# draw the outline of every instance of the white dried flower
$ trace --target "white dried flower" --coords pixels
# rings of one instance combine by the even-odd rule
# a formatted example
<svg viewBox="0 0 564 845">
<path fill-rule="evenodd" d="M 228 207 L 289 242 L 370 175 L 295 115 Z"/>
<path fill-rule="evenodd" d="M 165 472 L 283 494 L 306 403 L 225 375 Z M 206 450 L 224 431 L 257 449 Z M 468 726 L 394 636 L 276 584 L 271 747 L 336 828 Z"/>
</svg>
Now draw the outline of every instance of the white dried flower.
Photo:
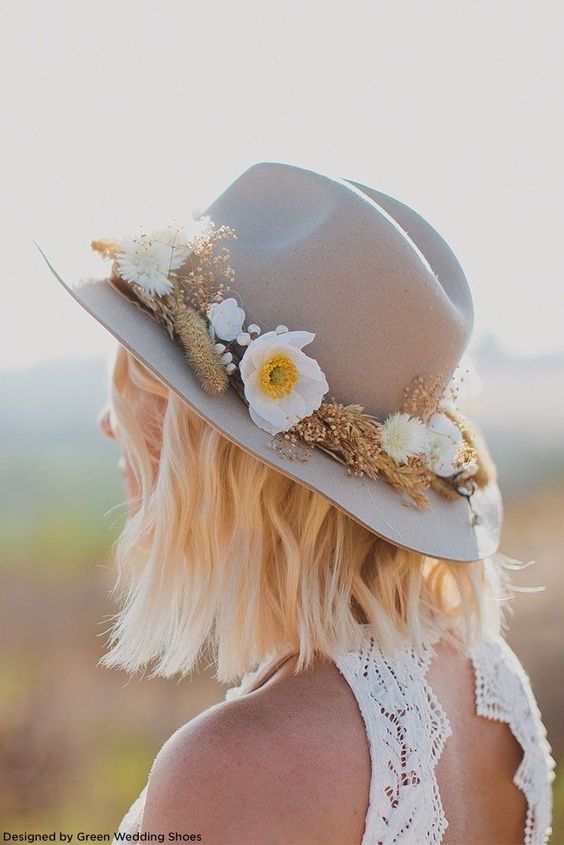
<svg viewBox="0 0 564 845">
<path fill-rule="evenodd" d="M 116 259 L 120 275 L 125 280 L 138 285 L 149 293 L 160 296 L 168 294 L 172 288 L 172 283 L 169 277 L 170 273 L 180 267 L 186 260 L 190 252 L 189 243 L 183 230 L 170 228 L 158 230 L 146 235 L 123 239 L 117 242 L 119 255 Z"/>
<path fill-rule="evenodd" d="M 245 317 L 245 313 L 234 298 L 228 298 L 218 303 L 213 303 L 209 310 L 207 315 L 210 322 L 210 327 L 216 336 L 225 341 L 233 341 L 241 332 Z"/>
<path fill-rule="evenodd" d="M 458 470 L 457 461 L 463 442 L 463 437 L 461 432 L 455 424 L 444 414 L 437 412 L 431 418 L 428 423 L 428 443 L 427 462 L 431 470 L 440 477 L 450 477 Z"/>
<path fill-rule="evenodd" d="M 427 432 L 425 424 L 416 417 L 412 417 L 405 413 L 397 412 L 388 416 L 383 425 L 381 435 L 381 444 L 383 451 L 400 464 L 405 464 L 410 457 L 425 453 L 427 446 Z"/>
</svg>

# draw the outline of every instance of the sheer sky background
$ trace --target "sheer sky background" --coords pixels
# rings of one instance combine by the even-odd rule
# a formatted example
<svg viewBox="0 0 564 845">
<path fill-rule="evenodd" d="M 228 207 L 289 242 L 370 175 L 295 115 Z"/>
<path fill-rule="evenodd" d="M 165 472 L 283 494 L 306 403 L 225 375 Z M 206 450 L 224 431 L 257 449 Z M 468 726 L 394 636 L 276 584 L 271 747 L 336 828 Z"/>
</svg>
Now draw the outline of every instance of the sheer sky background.
<svg viewBox="0 0 564 845">
<path fill-rule="evenodd" d="M 519 0 L 352 2 L 204 2 L 109 0 L 87 5 L 55 0 L 49 4 L 25 1 L 4 9 L 2 67 L 2 226 L 4 244 L 0 338 L 0 366 L 14 368 L 57 357 L 90 357 L 106 353 L 114 343 L 57 285 L 31 239 L 35 237 L 61 275 L 70 280 L 103 275 L 108 267 L 88 246 L 93 238 L 129 235 L 141 225 L 152 228 L 186 220 L 253 162 L 264 160 L 284 161 L 364 182 L 406 201 L 426 217 L 451 244 L 470 280 L 476 307 L 476 338 L 491 334 L 508 352 L 525 356 L 564 352 L 564 237 L 563 186 L 564 113 L 562 107 L 564 4 L 547 0 L 537 4 Z"/>
</svg>

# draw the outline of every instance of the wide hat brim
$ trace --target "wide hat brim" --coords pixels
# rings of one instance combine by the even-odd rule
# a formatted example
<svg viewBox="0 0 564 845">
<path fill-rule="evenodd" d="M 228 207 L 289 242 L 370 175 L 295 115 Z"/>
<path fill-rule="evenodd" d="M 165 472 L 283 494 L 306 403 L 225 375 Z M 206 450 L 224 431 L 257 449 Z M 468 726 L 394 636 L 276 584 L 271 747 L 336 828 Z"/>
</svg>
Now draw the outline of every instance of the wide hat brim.
<svg viewBox="0 0 564 845">
<path fill-rule="evenodd" d="M 147 312 L 136 306 L 105 279 L 88 281 L 74 286 L 65 282 L 40 249 L 54 275 L 71 296 L 127 349 L 192 409 L 233 443 L 278 471 L 326 497 L 335 506 L 374 533 L 400 547 L 436 558 L 464 562 L 483 559 L 495 553 L 498 547 L 502 512 L 500 492 L 495 480 L 472 495 L 472 511 L 466 498 L 445 499 L 432 490 L 425 491 L 429 506 L 422 509 L 383 480 L 348 475 L 345 467 L 316 448 L 307 461 L 290 460 L 268 446 L 270 436 L 251 421 L 247 407 L 234 390 L 229 390 L 219 396 L 211 396 L 205 393 L 185 360 L 182 349 Z M 436 250 L 440 236 L 435 233 L 438 242 L 433 243 L 433 230 L 429 227 L 419 238 L 418 246 L 424 253 Z M 389 197 L 388 214 L 397 201 Z M 404 204 L 400 204 L 404 216 L 409 209 Z M 422 219 L 413 211 L 414 219 Z"/>
</svg>

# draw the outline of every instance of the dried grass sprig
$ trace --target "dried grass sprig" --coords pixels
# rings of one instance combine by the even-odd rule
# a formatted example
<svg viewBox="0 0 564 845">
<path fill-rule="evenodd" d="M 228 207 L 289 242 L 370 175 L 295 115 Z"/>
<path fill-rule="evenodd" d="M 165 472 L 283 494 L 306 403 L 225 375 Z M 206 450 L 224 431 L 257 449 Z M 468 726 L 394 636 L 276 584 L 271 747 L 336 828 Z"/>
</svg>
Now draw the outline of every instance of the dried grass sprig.
<svg viewBox="0 0 564 845">
<path fill-rule="evenodd" d="M 104 259 L 116 259 L 120 253 L 119 247 L 116 241 L 109 239 L 100 239 L 91 241 L 91 248 L 101 254 Z"/>
<path fill-rule="evenodd" d="M 179 298 L 174 298 L 172 308 L 175 331 L 181 343 L 188 363 L 196 375 L 203 390 L 209 394 L 219 394 L 225 391 L 228 385 L 228 377 L 213 347 L 206 322 L 195 310 L 189 307 Z"/>
<path fill-rule="evenodd" d="M 379 459 L 379 467 L 381 472 L 392 486 L 406 493 L 420 506 L 424 508 L 428 506 L 428 501 L 423 491 L 431 486 L 432 474 L 419 457 L 410 458 L 407 464 L 398 464 L 389 456 L 382 452 Z"/>
</svg>

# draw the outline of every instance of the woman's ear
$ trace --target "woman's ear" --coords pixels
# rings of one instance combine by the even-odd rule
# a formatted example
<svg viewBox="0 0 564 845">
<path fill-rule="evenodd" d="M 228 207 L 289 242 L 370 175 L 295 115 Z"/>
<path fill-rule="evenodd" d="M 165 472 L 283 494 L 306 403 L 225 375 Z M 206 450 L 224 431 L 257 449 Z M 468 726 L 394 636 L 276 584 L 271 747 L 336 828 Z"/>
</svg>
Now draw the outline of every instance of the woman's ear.
<svg viewBox="0 0 564 845">
<path fill-rule="evenodd" d="M 111 424 L 110 417 L 110 408 L 107 404 L 102 410 L 99 415 L 98 420 L 98 425 L 102 433 L 109 438 L 113 440 L 117 440 L 115 432 Z"/>
</svg>

